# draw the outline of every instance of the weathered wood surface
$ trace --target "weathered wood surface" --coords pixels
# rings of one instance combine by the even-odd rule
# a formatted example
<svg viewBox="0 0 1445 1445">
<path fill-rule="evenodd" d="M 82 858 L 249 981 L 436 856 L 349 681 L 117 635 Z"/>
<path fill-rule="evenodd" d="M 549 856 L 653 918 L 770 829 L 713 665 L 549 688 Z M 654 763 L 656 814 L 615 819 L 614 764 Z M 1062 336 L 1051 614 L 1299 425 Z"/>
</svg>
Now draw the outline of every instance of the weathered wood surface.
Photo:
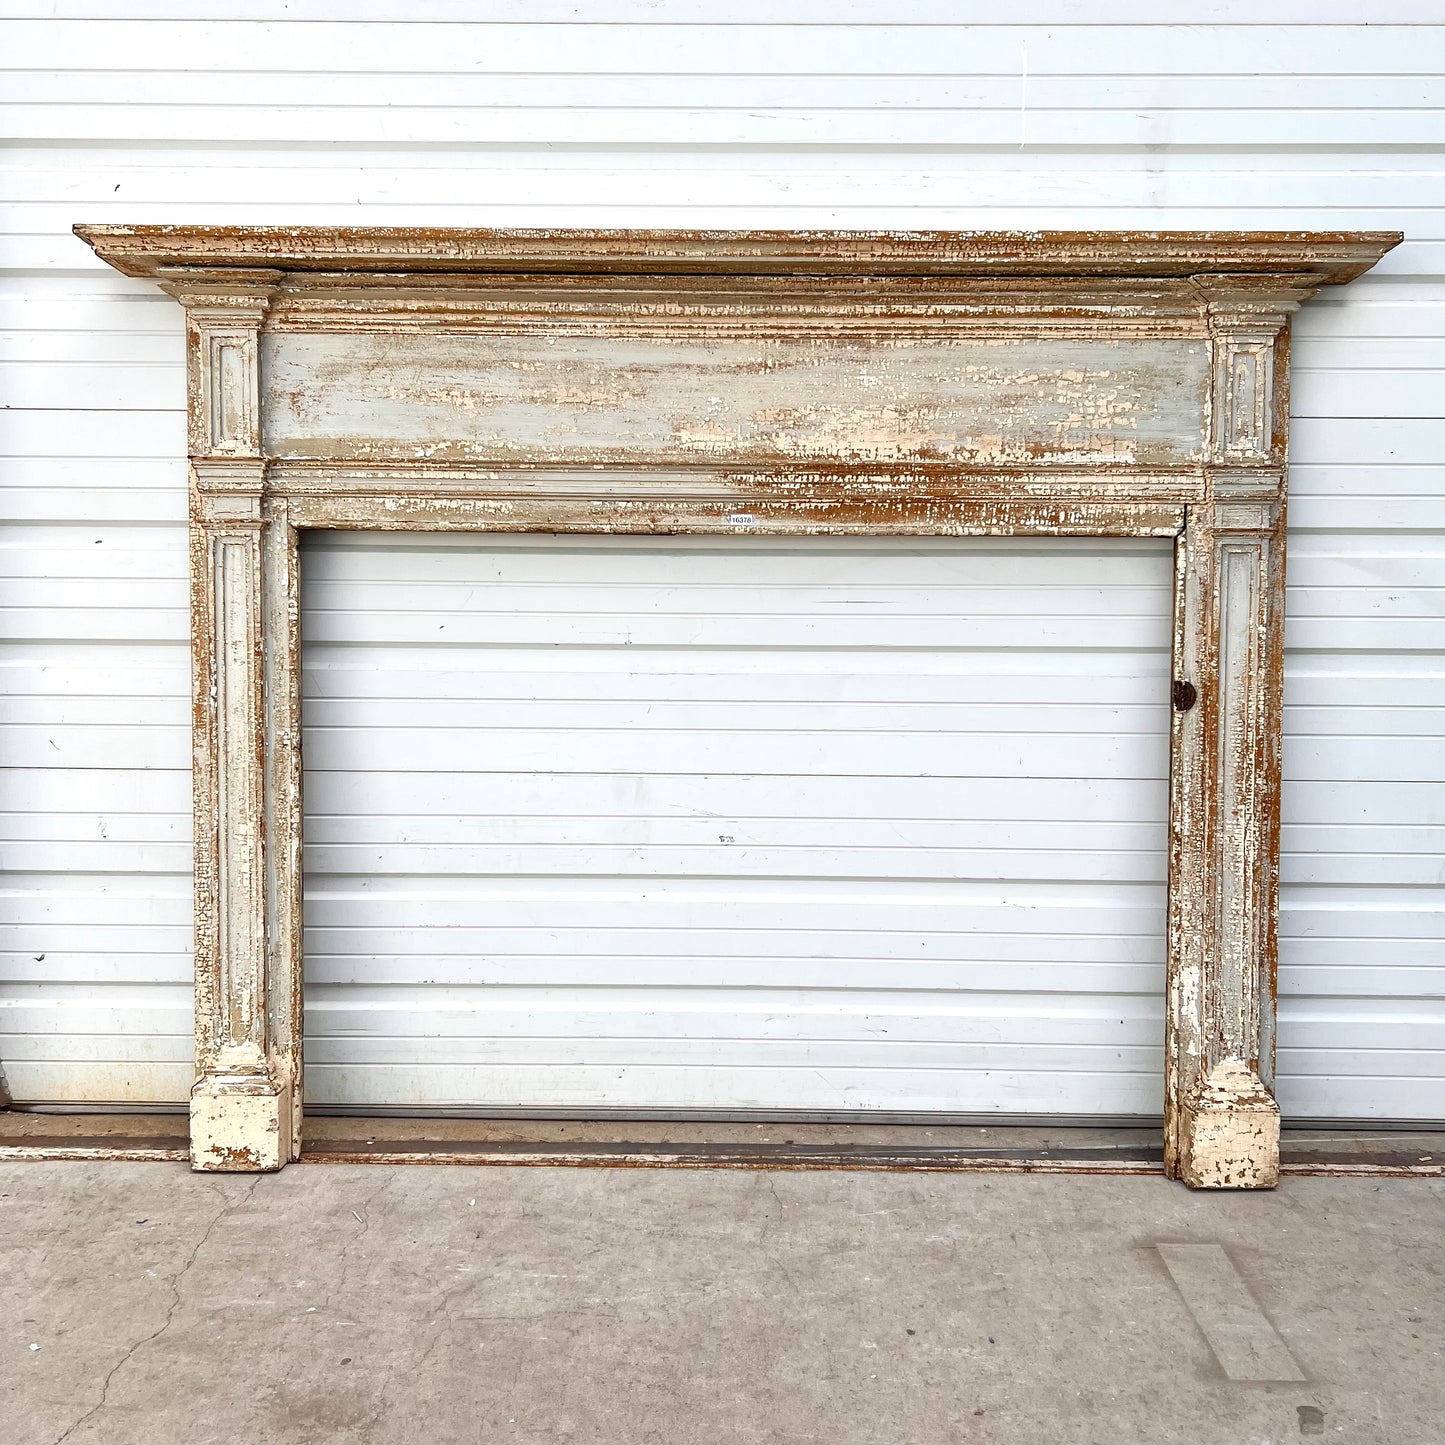
<svg viewBox="0 0 1445 1445">
<path fill-rule="evenodd" d="M 1278 1177 L 1278 1111 L 1272 1094 L 1289 315 L 1317 286 L 1351 280 L 1401 238 L 1391 234 L 1027 233 L 646 233 L 90 227 L 79 232 L 128 275 L 155 275 L 188 309 L 195 625 L 198 1083 L 193 1100 L 193 1160 L 198 1168 L 278 1168 L 300 1150 L 300 843 L 296 529 L 308 526 L 556 531 L 1172 535 L 1177 537 L 1171 783 L 1165 1157 L 1167 1172 L 1200 1187 L 1270 1187 Z M 1036 282 L 902 289 L 898 278 L 1037 277 Z M 514 278 L 492 294 L 476 273 Z M 833 288 L 821 278 L 873 277 Z"/>
<path fill-rule="evenodd" d="M 282 334 L 266 336 L 263 347 L 265 448 L 274 459 L 411 458 L 435 462 L 479 461 L 655 463 L 706 461 L 737 466 L 773 461 L 857 464 L 951 462 L 972 466 L 1117 465 L 1156 467 L 1197 463 L 1205 456 L 1209 350 L 1204 340 L 995 340 L 991 341 L 691 340 L 526 335 Z"/>
<path fill-rule="evenodd" d="M 737 231 L 488 229 L 403 227 L 81 225 L 75 231 L 124 274 L 154 276 L 171 267 L 280 267 L 291 271 L 610 274 L 865 275 L 1174 276 L 1233 272 L 1252 274 L 1313 273 L 1324 284 L 1342 284 L 1362 274 L 1403 237 L 1394 232 L 1034 231 Z"/>
</svg>

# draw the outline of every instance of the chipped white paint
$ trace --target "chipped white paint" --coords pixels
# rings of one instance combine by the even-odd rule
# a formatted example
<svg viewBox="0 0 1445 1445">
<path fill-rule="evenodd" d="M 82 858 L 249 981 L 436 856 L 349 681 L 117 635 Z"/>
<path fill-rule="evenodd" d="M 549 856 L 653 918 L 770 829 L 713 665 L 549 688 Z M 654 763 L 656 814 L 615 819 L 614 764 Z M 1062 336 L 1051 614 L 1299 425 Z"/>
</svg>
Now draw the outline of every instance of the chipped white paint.
<svg viewBox="0 0 1445 1445">
<path fill-rule="evenodd" d="M 277 999 L 267 950 L 278 890 L 271 848 L 275 790 L 265 738 L 273 732 L 274 693 L 265 663 L 289 636 L 263 606 L 263 552 L 274 546 L 274 530 L 265 524 L 258 333 L 272 292 L 271 277 L 179 278 L 168 287 L 187 308 L 193 508 L 191 581 L 195 715 L 193 781 L 196 816 L 196 1028 L 198 1079 L 191 1096 L 192 1166 L 205 1170 L 277 1169 L 294 1157 L 300 1134 L 292 1098 L 295 1073 L 284 1003 Z"/>
<path fill-rule="evenodd" d="M 1274 1099 L 1253 1068 L 1240 1059 L 1224 1059 L 1192 1085 L 1183 1103 L 1180 1129 L 1182 1152 L 1178 1176 L 1194 1188 L 1275 1188 L 1279 1178 L 1279 1111 Z"/>
<path fill-rule="evenodd" d="M 730 466 L 786 460 L 834 464 L 946 463 L 981 466 L 1198 464 L 1203 458 L 1208 349 L 1204 340 L 909 340 L 905 314 L 895 337 L 887 315 L 860 337 L 738 340 L 478 333 L 380 335 L 282 332 L 265 338 L 266 451 L 278 460 L 407 457 L 436 462 L 719 463 Z M 651 302 L 619 309 L 623 320 L 648 312 Z"/>
<path fill-rule="evenodd" d="M 300 526 L 723 532 L 744 512 L 765 533 L 1177 535 L 1168 1033 L 1166 1041 L 1166 1168 L 1202 1187 L 1270 1187 L 1277 1177 L 1278 1112 L 1267 1084 L 1273 1067 L 1287 340 L 1289 313 L 1318 285 L 1354 277 L 1394 242 L 1393 236 L 891 235 L 877 237 L 255 230 L 156 227 L 82 230 L 102 254 L 133 274 L 160 275 L 190 313 L 196 719 L 197 891 L 197 1168 L 278 1167 L 298 1148 L 300 941 L 295 529 Z M 825 340 L 828 292 L 779 281 L 755 307 L 769 345 L 701 334 L 695 317 L 715 305 L 720 275 L 745 277 L 781 256 L 816 275 L 913 277 L 907 305 L 890 300 L 895 283 L 855 281 L 837 304 L 848 341 Z M 996 313 L 997 335 L 958 342 L 915 314 L 955 297 L 957 278 L 1027 274 L 1031 263 L 1049 278 L 1025 288 L 1050 309 L 1051 341 L 1034 342 Z M 477 299 L 476 269 L 524 274 L 535 267 L 568 275 L 567 301 L 541 299 L 525 329 L 505 335 Z M 320 265 L 347 272 L 349 322 L 334 333 L 304 298 L 336 287 L 307 273 Z M 670 270 L 680 256 L 704 277 L 621 297 L 605 277 Z M 433 274 L 422 306 L 414 282 L 366 274 L 403 256 Z M 589 461 L 591 478 L 554 492 L 537 468 Z M 750 290 L 739 284 L 728 328 L 746 329 Z M 1099 309 L 1100 273 L 1134 281 Z M 266 333 L 268 305 L 286 293 L 286 327 Z M 437 304 L 455 270 L 464 305 Z M 576 333 L 575 296 L 591 316 L 585 347 Z"/>
</svg>

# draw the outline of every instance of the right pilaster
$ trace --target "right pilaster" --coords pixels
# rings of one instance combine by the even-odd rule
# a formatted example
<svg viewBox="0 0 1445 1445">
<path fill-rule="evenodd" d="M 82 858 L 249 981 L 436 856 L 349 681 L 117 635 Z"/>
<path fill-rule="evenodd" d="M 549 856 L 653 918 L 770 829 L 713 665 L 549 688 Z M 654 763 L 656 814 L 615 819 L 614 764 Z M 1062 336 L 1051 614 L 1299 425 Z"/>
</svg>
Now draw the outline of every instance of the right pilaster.
<svg viewBox="0 0 1445 1445">
<path fill-rule="evenodd" d="M 1196 1188 L 1270 1188 L 1278 1181 L 1279 1111 L 1273 1094 L 1278 907 L 1280 754 L 1283 662 L 1288 321 L 1308 290 L 1263 278 L 1203 278 L 1212 346 L 1213 380 L 1207 497 L 1191 510 L 1179 544 L 1172 747 L 1169 1054 L 1166 1113 L 1166 1169 Z"/>
</svg>

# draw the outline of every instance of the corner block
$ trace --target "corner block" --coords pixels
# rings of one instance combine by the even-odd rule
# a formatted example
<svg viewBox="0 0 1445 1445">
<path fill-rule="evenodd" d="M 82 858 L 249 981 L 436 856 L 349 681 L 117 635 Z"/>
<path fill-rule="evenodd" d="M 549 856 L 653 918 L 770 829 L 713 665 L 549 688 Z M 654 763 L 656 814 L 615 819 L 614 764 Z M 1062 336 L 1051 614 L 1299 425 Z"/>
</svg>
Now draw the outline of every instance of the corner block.
<svg viewBox="0 0 1445 1445">
<path fill-rule="evenodd" d="M 190 1110 L 191 1158 L 193 1170 L 218 1172 L 251 1172 L 280 1170 L 292 1157 L 292 1110 L 288 1087 L 276 1083 L 259 1052 L 240 1045 L 222 1049 L 214 1069 L 201 1077 L 192 1092 Z"/>
<path fill-rule="evenodd" d="M 1268 1189 L 1278 1185 L 1280 1121 L 1278 1105 L 1254 1069 L 1241 1059 L 1225 1059 L 1203 1076 L 1185 1100 L 1182 1112 L 1182 1151 L 1180 1177 L 1193 1188 Z"/>
</svg>

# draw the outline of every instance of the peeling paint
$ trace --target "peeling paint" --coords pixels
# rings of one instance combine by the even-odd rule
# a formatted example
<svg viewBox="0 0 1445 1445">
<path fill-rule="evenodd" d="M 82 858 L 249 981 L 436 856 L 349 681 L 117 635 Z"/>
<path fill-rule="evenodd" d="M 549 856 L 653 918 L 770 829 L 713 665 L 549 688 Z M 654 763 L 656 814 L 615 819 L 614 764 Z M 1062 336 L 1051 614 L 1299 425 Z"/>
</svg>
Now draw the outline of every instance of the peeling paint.
<svg viewBox="0 0 1445 1445">
<path fill-rule="evenodd" d="M 696 461 L 967 465 L 1192 465 L 1205 459 L 1208 340 L 1077 336 L 1044 341 L 1021 335 L 1004 346 L 942 334 L 901 341 L 891 311 L 850 336 L 730 339 L 702 334 L 684 339 L 666 330 L 646 337 L 505 335 L 459 320 L 445 333 L 280 332 L 263 338 L 265 451 L 278 460 L 416 459 L 437 462 L 663 464 Z M 639 329 L 647 306 L 638 302 L 629 313 Z"/>
<path fill-rule="evenodd" d="M 117 270 L 156 279 L 187 308 L 195 744 L 197 1085 L 191 1102 L 192 1160 L 196 1169 L 272 1170 L 299 1156 L 301 1133 L 301 859 L 298 527 L 727 534 L 746 516 L 749 534 L 1174 536 L 1177 542 L 1172 693 L 1192 703 L 1172 710 L 1164 1169 L 1198 1187 L 1269 1188 L 1278 1180 L 1279 1116 L 1273 1095 L 1289 316 L 1319 286 L 1352 280 L 1401 239 L 1396 233 L 924 232 L 572 232 L 276 227 L 76 227 Z"/>
<path fill-rule="evenodd" d="M 1255 1070 L 1241 1059 L 1226 1059 L 1217 1064 L 1192 1087 L 1183 1104 L 1181 1179 L 1195 1188 L 1273 1188 L 1278 1184 L 1280 1123 L 1279 1107 Z"/>
</svg>

